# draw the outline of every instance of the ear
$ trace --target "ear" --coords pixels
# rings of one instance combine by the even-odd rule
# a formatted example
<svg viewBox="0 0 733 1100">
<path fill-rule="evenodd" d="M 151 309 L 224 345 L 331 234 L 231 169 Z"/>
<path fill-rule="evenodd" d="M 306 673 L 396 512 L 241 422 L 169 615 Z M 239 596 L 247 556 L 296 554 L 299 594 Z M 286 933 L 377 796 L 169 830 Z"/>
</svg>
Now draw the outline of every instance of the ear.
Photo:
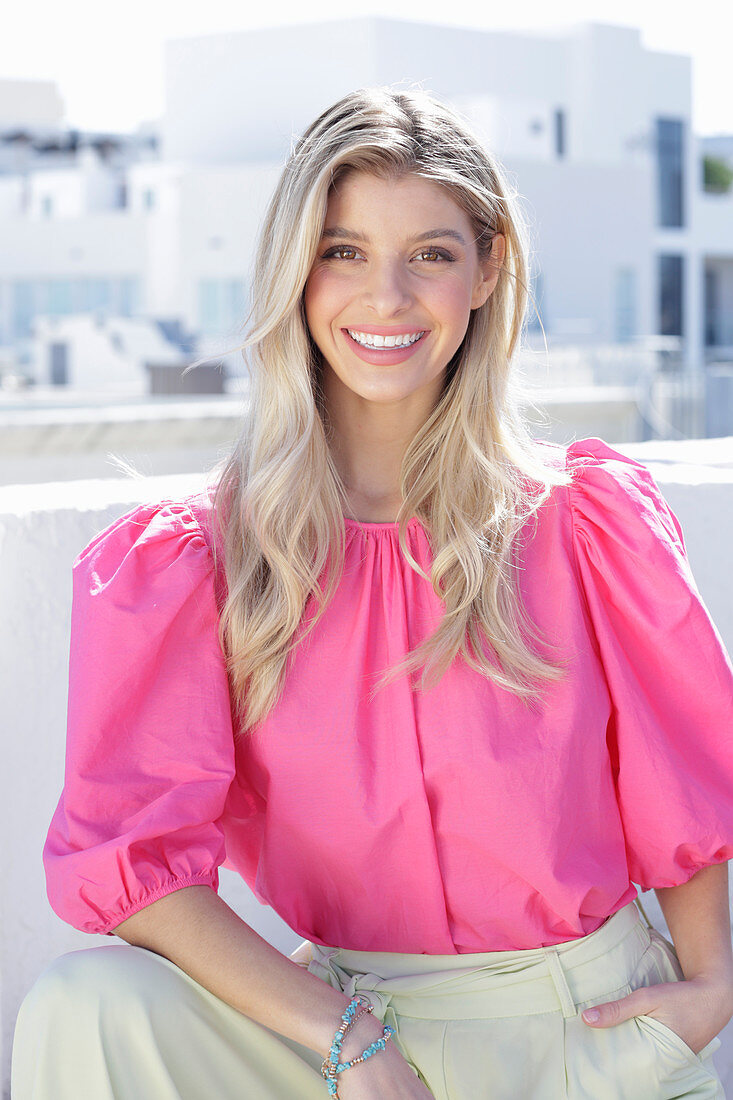
<svg viewBox="0 0 733 1100">
<path fill-rule="evenodd" d="M 480 264 L 480 273 L 477 279 L 472 298 L 471 308 L 475 309 L 484 305 L 495 288 L 499 277 L 505 255 L 506 243 L 504 234 L 496 234 L 492 239 L 490 256 Z"/>
</svg>

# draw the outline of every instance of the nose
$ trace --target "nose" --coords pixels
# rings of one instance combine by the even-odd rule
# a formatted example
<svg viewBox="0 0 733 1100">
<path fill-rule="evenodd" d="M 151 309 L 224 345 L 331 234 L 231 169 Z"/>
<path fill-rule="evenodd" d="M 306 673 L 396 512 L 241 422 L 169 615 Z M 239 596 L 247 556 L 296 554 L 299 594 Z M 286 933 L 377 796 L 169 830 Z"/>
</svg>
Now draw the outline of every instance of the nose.
<svg viewBox="0 0 733 1100">
<path fill-rule="evenodd" d="M 376 316 L 383 319 L 397 315 L 409 309 L 413 300 L 409 284 L 409 276 L 402 263 L 397 260 L 384 259 L 378 262 L 374 261 L 369 264 L 364 290 L 365 305 Z"/>
</svg>

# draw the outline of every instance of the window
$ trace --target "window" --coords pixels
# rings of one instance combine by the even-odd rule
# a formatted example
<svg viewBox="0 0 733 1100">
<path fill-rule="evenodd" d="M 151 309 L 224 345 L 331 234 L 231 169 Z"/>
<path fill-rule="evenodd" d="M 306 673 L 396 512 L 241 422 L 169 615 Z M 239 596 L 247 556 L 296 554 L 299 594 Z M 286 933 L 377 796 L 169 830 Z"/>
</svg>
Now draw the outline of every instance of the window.
<svg viewBox="0 0 733 1100">
<path fill-rule="evenodd" d="M 150 188 L 145 188 L 142 193 L 142 203 L 143 209 L 148 210 L 155 208 L 155 194 L 154 190 Z"/>
<path fill-rule="evenodd" d="M 712 346 L 718 343 L 717 320 L 720 296 L 720 284 L 718 270 L 706 266 L 704 276 L 704 342 L 706 346 Z"/>
<path fill-rule="evenodd" d="M 140 280 L 134 277 L 120 278 L 118 285 L 118 312 L 123 316 L 129 317 L 134 316 L 140 312 Z"/>
<path fill-rule="evenodd" d="M 244 321 L 246 313 L 245 293 L 246 285 L 243 279 L 202 279 L 199 284 L 199 327 L 202 334 L 219 337 L 225 334 L 233 334 L 232 330 Z"/>
<path fill-rule="evenodd" d="M 50 218 L 53 213 L 53 197 L 46 195 L 41 197 L 41 215 L 45 218 Z"/>
<path fill-rule="evenodd" d="M 50 381 L 52 385 L 67 385 L 69 380 L 68 377 L 68 345 L 64 343 L 52 343 L 49 350 L 50 354 Z"/>
<path fill-rule="evenodd" d="M 73 310 L 72 305 L 72 286 L 69 280 L 56 279 L 48 280 L 45 287 L 46 299 L 45 311 L 49 314 L 55 316 L 62 316 L 71 314 Z"/>
<path fill-rule="evenodd" d="M 659 255 L 659 335 L 683 336 L 684 332 L 683 315 L 683 299 L 684 259 L 682 255 L 663 254 Z"/>
<path fill-rule="evenodd" d="M 658 224 L 662 227 L 679 228 L 685 225 L 683 196 L 684 186 L 683 140 L 683 120 L 658 118 L 656 124 L 657 173 L 658 187 Z"/>
<path fill-rule="evenodd" d="M 140 313 L 141 282 L 138 277 L 102 278 L 45 279 L 16 281 L 11 285 L 10 340 L 22 339 L 32 335 L 33 322 L 36 315 L 66 316 L 78 313 L 91 313 L 100 311 L 111 315 L 134 316 Z"/>
<path fill-rule="evenodd" d="M 26 338 L 32 335 L 32 323 L 36 310 L 34 300 L 34 284 L 31 280 L 14 281 L 12 288 L 12 318 L 11 325 L 14 338 L 19 339 Z"/>
<path fill-rule="evenodd" d="M 112 281 L 107 279 L 83 278 L 81 282 L 81 306 L 82 312 L 93 312 L 99 310 L 113 311 L 112 300 Z"/>
<path fill-rule="evenodd" d="M 636 301 L 637 297 L 636 280 L 636 270 L 629 268 L 617 269 L 615 283 L 614 322 L 615 338 L 618 343 L 627 343 L 631 341 L 636 333 L 637 326 L 636 317 Z"/>
</svg>

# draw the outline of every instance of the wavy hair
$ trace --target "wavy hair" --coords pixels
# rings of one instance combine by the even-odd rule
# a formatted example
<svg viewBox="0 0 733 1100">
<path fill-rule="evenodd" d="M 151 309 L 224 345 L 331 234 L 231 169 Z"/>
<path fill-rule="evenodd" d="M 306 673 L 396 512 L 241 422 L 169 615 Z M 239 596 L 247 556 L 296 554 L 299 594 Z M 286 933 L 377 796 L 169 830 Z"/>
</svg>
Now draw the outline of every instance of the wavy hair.
<svg viewBox="0 0 733 1100">
<path fill-rule="evenodd" d="M 330 190 L 347 171 L 356 170 L 394 179 L 412 173 L 443 186 L 471 220 L 481 261 L 490 254 L 493 235 L 503 233 L 507 248 L 497 284 L 484 306 L 472 311 L 463 341 L 447 368 L 444 388 L 432 412 L 407 447 L 399 477 L 403 502 L 397 516 L 399 544 L 408 564 L 429 582 L 445 608 L 440 624 L 431 636 L 379 679 L 375 691 L 399 675 L 409 674 L 413 689 L 433 687 L 459 652 L 476 671 L 529 702 L 563 672 L 522 606 L 515 559 L 518 534 L 553 489 L 569 480 L 552 447 L 532 441 L 520 413 L 510 367 L 520 342 L 527 303 L 527 231 L 516 200 L 499 165 L 456 112 L 423 91 L 366 88 L 350 93 L 321 114 L 297 141 L 285 165 L 262 224 L 253 270 L 252 305 L 240 350 L 249 349 L 251 396 L 241 435 L 219 476 L 214 499 L 217 533 L 228 586 L 219 635 L 227 659 L 239 736 L 262 722 L 278 700 L 285 680 L 289 655 L 321 618 L 340 580 L 344 564 L 346 492 L 329 450 L 327 419 L 319 384 L 321 360 L 304 318 L 304 288 L 320 243 Z M 413 514 L 422 522 L 431 543 L 432 567 L 428 577 L 409 552 L 405 526 Z M 314 614 L 304 616 L 310 598 Z"/>
</svg>

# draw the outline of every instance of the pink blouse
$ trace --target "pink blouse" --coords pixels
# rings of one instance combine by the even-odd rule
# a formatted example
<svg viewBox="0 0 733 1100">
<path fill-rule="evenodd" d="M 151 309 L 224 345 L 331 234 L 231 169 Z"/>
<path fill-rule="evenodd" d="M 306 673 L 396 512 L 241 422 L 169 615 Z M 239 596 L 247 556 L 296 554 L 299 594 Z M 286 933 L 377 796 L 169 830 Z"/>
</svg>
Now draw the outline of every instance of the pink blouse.
<svg viewBox="0 0 733 1100">
<path fill-rule="evenodd" d="M 346 521 L 346 567 L 336 597 L 314 631 L 297 650 L 282 699 L 255 735 L 234 745 L 226 670 L 217 639 L 217 592 L 210 549 L 209 496 L 137 507 L 100 534 L 75 562 L 66 779 L 44 849 L 49 899 L 57 915 L 83 931 L 102 934 L 159 897 L 192 883 L 218 887 L 218 866 L 233 868 L 304 939 L 350 949 L 443 954 L 537 948 L 589 934 L 643 889 L 681 884 L 701 868 L 733 857 L 733 670 L 690 575 L 680 529 L 647 471 L 596 439 L 570 445 L 573 485 L 554 490 L 523 543 L 520 586 L 529 613 L 567 663 L 566 673 L 533 708 L 456 660 L 432 691 L 412 693 L 404 677 L 368 698 L 374 678 L 434 630 L 442 604 L 402 557 L 395 524 Z M 429 574 L 431 557 L 426 530 L 413 518 L 407 534 L 412 553 Z"/>
</svg>

